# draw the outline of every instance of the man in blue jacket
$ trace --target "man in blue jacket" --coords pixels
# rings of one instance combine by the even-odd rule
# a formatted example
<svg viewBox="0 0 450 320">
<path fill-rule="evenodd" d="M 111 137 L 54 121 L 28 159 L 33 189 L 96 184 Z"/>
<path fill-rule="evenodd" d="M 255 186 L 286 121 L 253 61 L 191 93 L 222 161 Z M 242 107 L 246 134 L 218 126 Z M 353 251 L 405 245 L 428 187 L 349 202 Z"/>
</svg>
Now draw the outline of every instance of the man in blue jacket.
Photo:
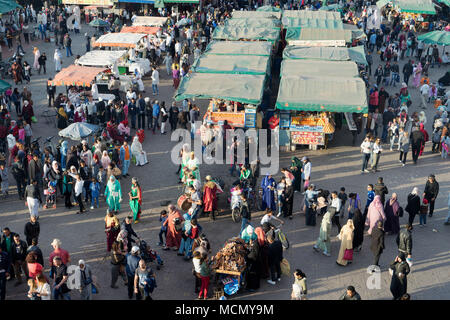
<svg viewBox="0 0 450 320">
<path fill-rule="evenodd" d="M 153 106 L 153 123 L 152 130 L 154 135 L 155 133 L 156 128 L 158 128 L 159 130 L 160 127 L 158 123 L 159 116 L 160 112 L 160 107 L 158 101 L 159 100 L 156 100 L 154 105 Z"/>
</svg>

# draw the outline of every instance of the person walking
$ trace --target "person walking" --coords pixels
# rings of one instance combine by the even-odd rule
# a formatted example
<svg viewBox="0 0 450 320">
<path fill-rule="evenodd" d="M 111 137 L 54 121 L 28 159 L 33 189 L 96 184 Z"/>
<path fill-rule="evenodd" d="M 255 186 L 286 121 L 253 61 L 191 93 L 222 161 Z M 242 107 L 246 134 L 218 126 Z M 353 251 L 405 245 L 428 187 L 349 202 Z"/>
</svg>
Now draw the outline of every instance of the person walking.
<svg viewBox="0 0 450 320">
<path fill-rule="evenodd" d="M 316 243 L 313 247 L 313 249 L 318 253 L 320 249 L 324 255 L 329 257 L 332 255 L 330 254 L 331 248 L 331 228 L 332 230 L 331 212 L 327 211 L 323 217 L 321 224 L 320 230 L 319 237 L 316 242 Z"/>
<path fill-rule="evenodd" d="M 412 226 L 414 221 L 415 216 L 419 213 L 420 209 L 420 201 L 419 191 L 417 187 L 414 187 L 411 193 L 408 195 L 407 200 L 407 206 L 405 207 L 405 211 L 407 211 L 409 215 L 408 223 Z"/>
<path fill-rule="evenodd" d="M 119 241 L 114 241 L 111 247 L 111 283 L 110 288 L 117 289 L 116 283 L 120 274 L 126 286 L 128 285 L 127 280 L 127 276 L 125 271 L 126 259 L 126 248 L 121 247 Z"/>
<path fill-rule="evenodd" d="M 129 202 L 130 208 L 133 213 L 133 220 L 135 224 L 139 222 L 141 212 L 142 198 L 142 193 L 141 188 L 136 177 L 132 177 L 132 184 L 130 192 L 128 194 L 130 199 Z"/>
<path fill-rule="evenodd" d="M 431 174 L 429 176 L 425 186 L 424 192 L 422 197 L 428 201 L 429 205 L 429 217 L 432 217 L 434 211 L 435 201 L 439 192 L 439 184 L 436 180 L 435 175 Z"/>
<path fill-rule="evenodd" d="M 403 295 L 407 293 L 407 276 L 410 272 L 410 268 L 407 262 L 403 253 L 400 253 L 390 265 L 390 272 L 392 276 L 390 286 L 390 290 L 393 296 L 393 300 L 399 300 Z"/>
<path fill-rule="evenodd" d="M 411 139 L 412 155 L 414 163 L 415 164 L 417 164 L 417 161 L 420 153 L 421 145 L 425 143 L 425 139 L 424 135 L 419 129 L 416 125 L 412 129 L 411 134 L 410 141 Z"/>
<path fill-rule="evenodd" d="M 405 82 L 407 86 L 408 84 L 409 79 L 413 72 L 413 67 L 412 62 L 410 59 L 404 66 L 402 70 L 404 78 L 404 84 Z"/>
<path fill-rule="evenodd" d="M 169 214 L 167 219 L 163 225 L 167 227 L 166 241 L 166 245 L 162 250 L 169 250 L 171 247 L 175 252 L 179 249 L 181 241 L 181 229 L 184 219 L 180 213 L 174 205 L 169 205 L 168 208 Z"/>
<path fill-rule="evenodd" d="M 354 229 L 353 220 L 349 219 L 346 224 L 342 227 L 341 231 L 338 236 L 341 241 L 340 249 L 338 257 L 336 263 L 341 266 L 345 266 L 351 263 L 353 258 L 353 247 Z"/>
<path fill-rule="evenodd" d="M 376 226 L 377 227 L 372 230 L 371 239 L 371 246 L 370 248 L 374 256 L 374 259 L 373 266 L 379 267 L 379 260 L 382 253 L 385 248 L 384 240 L 385 234 L 385 232 L 383 228 L 383 223 L 382 221 L 378 221 Z"/>
<path fill-rule="evenodd" d="M 53 265 L 54 257 L 59 257 L 61 260 L 63 264 L 68 265 L 71 261 L 70 255 L 69 255 L 68 251 L 65 250 L 61 248 L 62 242 L 58 239 L 54 239 L 51 244 L 54 250 L 50 253 L 49 258 L 49 263 L 51 267 Z"/>
<path fill-rule="evenodd" d="M 158 95 L 159 93 L 158 84 L 159 86 L 159 73 L 155 66 L 153 66 L 152 69 L 153 71 L 151 76 L 152 82 L 152 87 L 153 95 Z"/>
<path fill-rule="evenodd" d="M 47 60 L 46 53 L 42 53 L 39 58 L 38 61 L 39 65 L 38 74 L 40 74 L 42 69 L 43 69 L 45 75 L 46 73 L 46 62 Z M 59 58 L 59 70 L 56 71 L 59 71 L 61 67 L 61 58 Z M 56 56 L 56 51 L 55 54 Z M 55 62 L 56 64 L 56 61 Z"/>
<path fill-rule="evenodd" d="M 107 210 L 107 213 L 104 220 L 105 222 L 105 231 L 107 239 L 107 251 L 110 252 L 111 250 L 112 245 L 116 239 L 118 234 L 120 230 L 120 225 L 119 221 L 112 211 Z"/>
<path fill-rule="evenodd" d="M 120 155 L 119 157 L 122 164 L 122 177 L 126 178 L 127 177 L 129 176 L 128 171 L 131 159 L 131 153 L 130 148 L 128 145 L 127 141 L 125 140 L 122 145 L 120 149 Z"/>
<path fill-rule="evenodd" d="M 267 280 L 268 283 L 274 285 L 276 284 L 276 281 L 281 281 L 281 268 L 280 264 L 283 259 L 283 249 L 282 245 L 280 241 L 274 239 L 273 235 L 268 235 L 267 240 L 269 245 L 268 252 L 268 261 L 271 275 L 271 279 Z"/>
<path fill-rule="evenodd" d="M 396 241 L 398 248 L 399 255 L 404 254 L 407 260 L 407 261 L 409 265 L 412 258 L 412 243 L 413 245 L 412 236 L 412 229 L 413 229 L 411 224 L 407 224 L 400 232 L 397 236 Z"/>
<path fill-rule="evenodd" d="M 393 193 L 391 197 L 386 203 L 384 209 L 385 214 L 386 216 L 386 220 L 384 225 L 384 229 L 387 235 L 388 234 L 396 234 L 399 232 L 400 228 L 399 216 L 401 211 L 400 206 L 398 202 L 397 195 L 396 193 Z"/>
<path fill-rule="evenodd" d="M 352 218 L 354 227 L 354 233 L 352 245 L 354 251 L 360 252 L 364 238 L 364 221 L 363 216 L 361 211 L 359 208 L 355 209 L 354 214 Z"/>
<path fill-rule="evenodd" d="M 128 298 L 131 299 L 133 298 L 133 293 L 135 292 L 134 287 L 134 283 L 136 272 L 139 266 L 140 258 L 140 251 L 138 246 L 133 246 L 131 250 L 131 252 L 126 255 L 126 272 L 127 278 L 128 294 Z M 136 293 L 136 299 L 139 300 L 138 297 L 138 293 Z"/>
<path fill-rule="evenodd" d="M 111 175 L 105 189 L 105 193 L 104 194 L 110 211 L 116 213 L 120 211 L 120 207 L 121 207 L 120 203 L 122 202 L 122 195 L 120 183 L 115 177 L 114 175 Z"/>
<path fill-rule="evenodd" d="M 25 190 L 24 196 L 26 200 L 25 204 L 28 208 L 29 209 L 30 217 L 35 216 L 37 220 L 39 217 L 38 209 L 39 211 L 39 206 L 42 205 L 42 201 L 39 189 L 37 185 L 37 180 L 33 179 L 30 185 L 27 186 Z"/>
<path fill-rule="evenodd" d="M 146 265 L 146 261 L 142 259 L 139 261 L 139 265 L 136 270 L 134 280 L 133 282 L 134 286 L 134 292 L 136 295 L 136 300 L 152 300 L 150 294 L 155 286 L 155 276 L 152 269 Z M 150 282 L 153 282 L 153 287 L 152 285 Z"/>
<path fill-rule="evenodd" d="M 39 49 L 36 47 L 35 46 L 33 50 L 34 56 L 34 61 L 33 66 L 36 71 L 39 70 L 39 59 L 41 55 Z"/>
<path fill-rule="evenodd" d="M 373 229 L 376 225 L 378 221 L 382 221 L 383 222 L 383 224 L 386 219 L 386 218 L 380 196 L 376 195 L 374 199 L 369 206 L 368 211 L 368 212 L 365 223 L 366 226 L 369 226 L 368 233 L 370 235 Z"/>
<path fill-rule="evenodd" d="M 60 297 L 66 300 L 71 300 L 69 295 L 70 290 L 67 286 L 68 276 L 67 267 L 62 261 L 61 257 L 55 256 L 53 259 L 53 261 L 51 269 L 51 273 L 53 281 L 53 285 L 52 294 L 54 300 L 59 300 Z"/>
<path fill-rule="evenodd" d="M 291 300 L 307 300 L 307 288 L 306 277 L 305 273 L 301 270 L 300 269 L 296 269 L 293 275 L 294 275 L 294 283 L 292 286 Z"/>
<path fill-rule="evenodd" d="M 203 186 L 203 212 L 209 216 L 211 220 L 215 220 L 215 212 L 217 209 L 217 194 L 219 191 L 215 182 L 211 180 L 213 178 L 209 175 L 205 177 L 206 181 Z"/>
<path fill-rule="evenodd" d="M 56 48 L 55 50 L 54 57 L 55 67 L 55 71 L 57 72 L 61 71 L 62 59 L 62 57 L 59 48 Z M 44 75 L 45 73 L 45 67 L 44 69 Z"/>
<path fill-rule="evenodd" d="M 79 206 L 79 212 L 78 210 L 77 214 L 81 214 L 87 211 L 85 210 L 82 198 L 83 193 L 84 181 L 82 180 L 80 175 L 76 175 L 75 178 L 76 180 L 74 189 L 74 193 L 75 199 Z"/>
<path fill-rule="evenodd" d="M 75 283 L 79 284 L 78 289 L 80 293 L 80 296 L 81 300 L 92 300 L 92 283 L 93 285 L 92 273 L 91 268 L 86 264 L 84 260 L 79 260 L 78 265 L 75 270 Z"/>
<path fill-rule="evenodd" d="M 27 251 L 27 244 L 25 241 L 21 240 L 19 234 L 14 234 L 13 239 L 11 257 L 11 261 L 14 269 L 14 273 L 17 280 L 15 286 L 18 286 L 23 283 L 21 273 L 22 271 L 26 279 L 28 279 L 28 269 L 26 261 Z"/>
<path fill-rule="evenodd" d="M 408 137 L 408 131 L 404 131 L 399 133 L 399 146 L 400 151 L 399 162 L 403 164 L 401 165 L 404 167 L 406 163 L 407 155 L 409 150 L 410 144 L 410 140 Z M 400 138 L 402 138 L 401 135 L 403 135 L 403 139 Z M 400 142 L 401 140 L 402 142 L 401 144 Z"/>
<path fill-rule="evenodd" d="M 37 239 L 39 238 L 40 230 L 40 226 L 36 216 L 31 216 L 29 222 L 27 222 L 24 228 L 24 235 L 25 235 L 28 246 L 32 246 L 32 239 Z"/>
<path fill-rule="evenodd" d="M 374 188 L 375 195 L 379 195 L 380 196 L 380 200 L 384 207 L 385 199 L 385 194 L 386 196 L 389 192 L 388 189 L 384 183 L 382 177 L 379 177 L 376 184 L 375 183 L 373 190 Z"/>
<path fill-rule="evenodd" d="M 12 165 L 12 169 L 11 169 L 13 176 L 16 181 L 19 198 L 21 200 L 23 200 L 25 196 L 26 182 L 26 172 L 23 165 L 18 156 L 17 155 L 14 159 L 14 163 Z"/>
<path fill-rule="evenodd" d="M 63 44 L 66 49 L 66 57 L 70 57 L 74 55 L 73 54 L 71 48 L 72 44 L 72 40 L 69 35 L 70 34 L 66 34 L 64 37 Z"/>
</svg>

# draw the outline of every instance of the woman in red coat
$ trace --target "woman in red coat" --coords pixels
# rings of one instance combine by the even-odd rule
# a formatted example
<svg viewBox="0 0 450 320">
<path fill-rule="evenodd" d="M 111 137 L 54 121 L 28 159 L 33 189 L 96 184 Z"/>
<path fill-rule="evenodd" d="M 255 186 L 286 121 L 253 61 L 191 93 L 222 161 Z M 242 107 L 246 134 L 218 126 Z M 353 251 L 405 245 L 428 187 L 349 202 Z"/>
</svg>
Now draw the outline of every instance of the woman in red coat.
<svg viewBox="0 0 450 320">
<path fill-rule="evenodd" d="M 175 207 L 174 205 L 169 205 L 168 209 L 169 213 L 167 220 L 164 222 L 163 226 L 167 227 L 166 242 L 166 247 L 163 248 L 163 250 L 168 250 L 171 248 L 176 251 L 178 250 L 181 242 L 181 236 L 182 232 L 181 229 L 184 219 L 179 211 Z M 175 219 L 178 219 L 179 223 L 175 226 Z M 179 230 L 177 230 L 177 226 L 179 226 Z"/>
<path fill-rule="evenodd" d="M 419 157 L 420 155 L 421 157 L 425 146 L 425 143 L 429 140 L 429 136 L 427 132 L 424 128 L 424 124 L 422 123 L 420 123 L 420 127 L 419 125 L 420 130 L 423 134 L 424 135 L 424 139 L 420 149 Z"/>
<path fill-rule="evenodd" d="M 203 189 L 203 200 L 204 206 L 203 211 L 209 215 L 212 220 L 215 220 L 214 212 L 217 210 L 217 193 L 218 189 L 216 183 L 212 181 L 211 175 L 206 177 L 206 182 Z"/>
</svg>

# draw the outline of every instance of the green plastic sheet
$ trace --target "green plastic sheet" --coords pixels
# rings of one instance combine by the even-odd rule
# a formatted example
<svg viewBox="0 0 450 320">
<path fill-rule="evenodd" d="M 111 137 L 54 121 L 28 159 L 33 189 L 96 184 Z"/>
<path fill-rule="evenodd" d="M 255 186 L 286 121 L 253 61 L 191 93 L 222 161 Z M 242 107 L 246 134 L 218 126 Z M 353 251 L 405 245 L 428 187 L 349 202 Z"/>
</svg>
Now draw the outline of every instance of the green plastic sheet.
<svg viewBox="0 0 450 320">
<path fill-rule="evenodd" d="M 268 19 L 263 18 L 259 19 L 228 19 L 226 20 L 224 25 L 227 27 L 237 27 L 258 28 L 280 28 L 281 24 L 280 20 L 276 19 Z"/>
<path fill-rule="evenodd" d="M 289 77 L 301 75 L 315 76 L 320 77 L 324 76 L 329 77 L 359 77 L 358 67 L 356 63 L 352 61 L 327 61 L 291 59 L 282 60 L 280 76 L 285 77 Z"/>
<path fill-rule="evenodd" d="M 366 57 L 365 53 L 364 46 L 358 46 L 349 48 L 343 47 L 307 47 L 291 46 L 287 46 L 283 52 L 283 59 L 308 59 L 319 60 L 342 61 L 354 61 L 357 63 L 367 65 Z"/>
<path fill-rule="evenodd" d="M 283 13 L 283 19 L 288 18 L 300 18 L 328 20 L 341 20 L 341 15 L 339 12 L 329 11 L 320 11 L 298 10 L 284 10 Z"/>
<path fill-rule="evenodd" d="M 9 83 L 5 81 L 0 79 L 0 94 L 2 94 L 8 89 L 12 87 Z"/>
<path fill-rule="evenodd" d="M 17 8 L 21 8 L 23 7 L 16 2 L 17 1 L 9 0 L 0 0 L 0 14 L 2 14 L 7 13 L 16 9 Z"/>
<path fill-rule="evenodd" d="M 217 26 L 214 31 L 212 38 L 216 40 L 239 40 L 243 39 L 256 40 L 262 40 L 274 42 L 278 40 L 280 36 L 280 30 L 271 28 L 249 28 L 241 27 L 237 28 L 222 26 Z"/>
<path fill-rule="evenodd" d="M 352 33 L 350 30 L 334 29 L 324 29 L 304 28 L 298 29 L 300 28 L 288 28 L 286 35 L 286 41 L 293 40 L 307 40 L 311 41 L 330 40 L 345 40 L 345 42 L 350 43 L 352 39 Z"/>
<path fill-rule="evenodd" d="M 255 19 L 260 18 L 281 19 L 281 12 L 277 12 L 257 11 L 244 11 L 236 10 L 232 12 L 232 17 L 235 19 L 246 19 L 251 18 Z"/>
<path fill-rule="evenodd" d="M 282 12 L 282 9 L 281 9 L 277 7 L 266 5 L 267 6 L 262 6 L 256 9 L 258 10 L 255 11 L 270 12 Z"/>
<path fill-rule="evenodd" d="M 314 18 L 289 18 L 285 19 L 286 24 L 283 24 L 283 26 L 288 29 L 291 28 L 297 28 L 299 27 L 304 28 L 308 28 L 331 29 L 344 29 L 344 25 L 342 21 L 336 20 L 326 20 Z"/>
<path fill-rule="evenodd" d="M 436 14 L 436 11 L 433 3 L 432 0 L 393 0 L 394 5 L 399 8 L 401 12 L 410 13 L 431 14 Z"/>
<path fill-rule="evenodd" d="M 231 56 L 223 55 L 206 55 L 202 56 L 194 62 L 191 68 L 193 72 L 204 73 L 240 74 L 245 74 L 262 75 L 267 74 L 270 70 L 269 57 L 265 56 L 245 56 L 229 55 Z"/>
<path fill-rule="evenodd" d="M 222 41 L 214 40 L 209 43 L 204 52 L 205 55 L 230 55 L 247 56 L 245 55 L 254 56 L 270 56 L 272 51 L 272 46 L 270 42 L 262 41 Z"/>
<path fill-rule="evenodd" d="M 450 32 L 448 31 L 433 31 L 428 33 L 420 35 L 418 38 L 418 40 L 422 41 L 429 44 L 436 44 L 445 46 L 449 46 L 450 44 Z"/>
</svg>

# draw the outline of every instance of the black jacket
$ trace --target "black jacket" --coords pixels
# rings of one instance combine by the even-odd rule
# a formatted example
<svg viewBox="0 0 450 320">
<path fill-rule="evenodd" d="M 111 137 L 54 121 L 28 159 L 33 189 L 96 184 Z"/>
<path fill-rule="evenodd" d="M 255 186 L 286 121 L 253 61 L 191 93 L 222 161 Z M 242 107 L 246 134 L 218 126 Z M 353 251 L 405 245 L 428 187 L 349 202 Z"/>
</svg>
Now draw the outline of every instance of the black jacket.
<svg viewBox="0 0 450 320">
<path fill-rule="evenodd" d="M 19 244 L 17 244 L 14 242 L 13 241 L 12 262 L 19 261 L 23 261 L 24 263 L 27 253 L 27 247 L 28 247 L 26 242 L 22 240 L 19 240 Z"/>
<path fill-rule="evenodd" d="M 24 228 L 24 234 L 27 239 L 29 238 L 32 239 L 34 238 L 38 238 L 40 233 L 40 225 L 38 221 L 37 221 L 34 223 L 33 224 L 30 220 L 29 222 L 27 222 Z"/>
<path fill-rule="evenodd" d="M 410 231 L 409 231 L 405 228 L 403 228 L 397 236 L 396 241 L 398 246 L 398 250 L 408 255 L 411 255 L 412 249 L 412 236 Z"/>
<path fill-rule="evenodd" d="M 376 185 L 375 183 L 374 189 L 375 195 L 379 195 L 381 199 L 381 201 L 384 205 L 385 199 L 385 195 L 389 193 L 388 190 L 388 188 L 383 184 L 385 183 L 377 183 Z"/>
<path fill-rule="evenodd" d="M 403 74 L 407 75 L 411 75 L 413 72 L 413 67 L 410 63 L 406 63 L 408 64 L 405 64 L 402 71 L 403 71 Z"/>
<path fill-rule="evenodd" d="M 14 240 L 13 239 L 15 234 L 16 233 L 12 232 L 10 234 L 11 240 L 10 244 L 11 242 L 10 248 L 7 248 L 6 243 L 6 239 L 5 235 L 2 235 L 1 238 L 1 245 L 2 251 L 6 252 L 11 251 L 12 253 L 13 244 Z"/>
<path fill-rule="evenodd" d="M 385 232 L 384 230 L 377 227 L 372 230 L 371 238 L 372 238 L 370 250 L 375 254 L 381 253 L 385 247 L 384 240 L 385 236 Z"/>
<path fill-rule="evenodd" d="M 134 242 L 136 242 L 132 239 L 132 235 L 133 236 L 137 238 L 138 236 L 133 229 L 131 224 L 128 224 L 124 222 L 122 222 L 121 229 L 127 231 L 127 239 L 129 243 Z"/>
<path fill-rule="evenodd" d="M 22 180 L 26 178 L 25 170 L 21 162 L 19 161 L 17 161 L 12 164 L 12 173 L 13 175 L 16 180 Z"/>
<path fill-rule="evenodd" d="M 411 139 L 410 137 L 411 143 L 411 144 L 416 146 L 419 147 L 422 143 L 426 142 L 424 140 L 424 136 L 422 132 L 420 130 L 416 130 L 411 133 Z"/>
<path fill-rule="evenodd" d="M 1 252 L 0 253 L 0 270 L 3 270 L 8 273 L 10 272 L 11 260 L 7 252 L 3 251 Z M 3 273 L 2 271 L 1 273 Z"/>
<path fill-rule="evenodd" d="M 418 214 L 420 209 L 420 198 L 418 195 L 410 194 L 409 193 L 407 200 L 407 206 L 405 207 L 405 211 L 406 211 L 410 214 Z"/>
<path fill-rule="evenodd" d="M 425 198 L 436 198 L 439 192 L 439 184 L 436 180 L 432 183 L 431 184 L 428 180 L 426 183 L 425 190 L 424 188 Z"/>
<path fill-rule="evenodd" d="M 251 215 L 249 207 L 247 201 L 244 205 L 243 203 L 241 207 L 241 212 L 242 218 L 244 218 L 250 220 L 251 220 Z"/>
<path fill-rule="evenodd" d="M 42 202 L 41 196 L 39 190 L 36 185 L 31 184 L 26 187 L 24 196 L 25 198 L 29 197 L 34 199 L 38 199 L 41 204 Z"/>
<path fill-rule="evenodd" d="M 281 262 L 283 258 L 283 250 L 281 242 L 279 240 L 275 240 L 272 244 L 269 245 L 268 252 L 268 260 L 269 264 L 273 264 Z"/>
</svg>

